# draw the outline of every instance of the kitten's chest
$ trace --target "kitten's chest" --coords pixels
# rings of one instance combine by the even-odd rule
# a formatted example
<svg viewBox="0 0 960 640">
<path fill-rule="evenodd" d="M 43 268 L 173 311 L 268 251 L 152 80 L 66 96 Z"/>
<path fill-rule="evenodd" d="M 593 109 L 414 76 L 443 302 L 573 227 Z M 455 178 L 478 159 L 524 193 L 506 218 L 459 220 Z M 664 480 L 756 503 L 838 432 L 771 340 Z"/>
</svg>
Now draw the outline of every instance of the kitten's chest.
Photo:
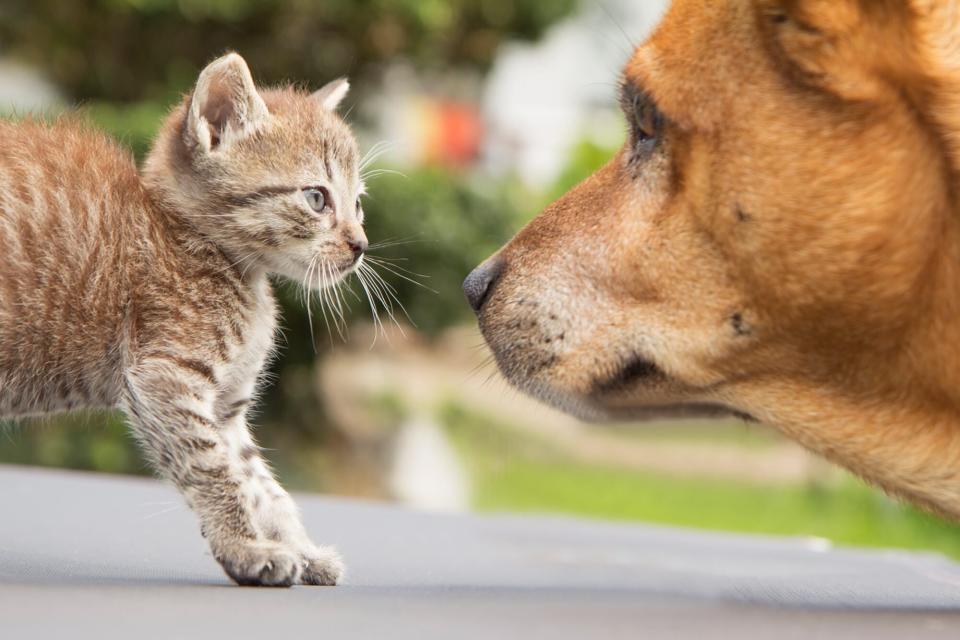
<svg viewBox="0 0 960 640">
<path fill-rule="evenodd" d="M 252 288 L 251 302 L 244 307 L 233 321 L 237 323 L 240 337 L 225 364 L 227 374 L 226 381 L 228 388 L 249 387 L 260 373 L 273 350 L 277 321 L 277 307 L 268 282 L 265 280 Z"/>
</svg>

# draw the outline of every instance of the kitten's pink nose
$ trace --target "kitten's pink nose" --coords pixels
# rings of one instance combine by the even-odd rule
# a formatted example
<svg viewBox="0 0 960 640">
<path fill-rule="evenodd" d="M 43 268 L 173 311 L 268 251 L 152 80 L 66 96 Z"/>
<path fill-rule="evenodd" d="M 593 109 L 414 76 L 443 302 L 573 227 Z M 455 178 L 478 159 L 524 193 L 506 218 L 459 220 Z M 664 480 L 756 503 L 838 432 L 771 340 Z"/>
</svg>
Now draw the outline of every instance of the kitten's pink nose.
<svg viewBox="0 0 960 640">
<path fill-rule="evenodd" d="M 355 262 L 361 257 L 368 247 L 368 240 L 364 237 L 348 240 L 347 244 L 353 253 Z"/>
</svg>

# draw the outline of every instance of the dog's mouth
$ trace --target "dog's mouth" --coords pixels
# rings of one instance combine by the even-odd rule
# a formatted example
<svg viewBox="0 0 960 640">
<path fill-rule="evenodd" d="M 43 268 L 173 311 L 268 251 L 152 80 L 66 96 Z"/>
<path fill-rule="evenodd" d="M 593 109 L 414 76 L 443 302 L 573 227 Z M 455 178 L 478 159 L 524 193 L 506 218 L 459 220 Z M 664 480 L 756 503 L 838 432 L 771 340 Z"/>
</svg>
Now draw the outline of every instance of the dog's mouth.
<svg viewBox="0 0 960 640">
<path fill-rule="evenodd" d="M 714 390 L 689 385 L 671 374 L 648 355 L 635 347 L 612 348 L 613 353 L 583 349 L 570 334 L 569 327 L 558 320 L 559 314 L 541 310 L 539 314 L 506 312 L 489 304 L 479 315 L 481 332 L 490 346 L 500 370 L 511 384 L 522 391 L 552 406 L 591 422 L 689 418 L 736 417 L 752 420 L 750 416 L 714 400 Z"/>
<path fill-rule="evenodd" d="M 721 403 L 695 400 L 683 401 L 684 393 L 677 393 L 683 387 L 664 372 L 656 363 L 645 357 L 637 356 L 624 361 L 613 373 L 598 378 L 585 390 L 573 391 L 557 385 L 552 370 L 557 364 L 557 358 L 548 359 L 521 370 L 498 357 L 501 370 L 516 387 L 546 403 L 590 422 L 670 420 L 732 417 L 751 422 L 757 421 L 750 415 Z"/>
<path fill-rule="evenodd" d="M 751 422 L 757 421 L 748 414 L 720 403 L 699 401 L 683 402 L 645 402 L 637 403 L 632 397 L 632 392 L 638 389 L 649 390 L 673 386 L 673 382 L 659 366 L 648 358 L 641 356 L 634 356 L 626 360 L 614 374 L 597 380 L 590 395 L 592 403 L 600 408 L 605 419 L 620 420 L 641 420 L 732 417 Z"/>
<path fill-rule="evenodd" d="M 625 361 L 613 374 L 596 380 L 593 387 L 593 395 L 603 396 L 622 391 L 631 387 L 638 383 L 647 383 L 656 381 L 665 377 L 662 371 L 653 361 L 641 356 L 633 356 Z"/>
</svg>

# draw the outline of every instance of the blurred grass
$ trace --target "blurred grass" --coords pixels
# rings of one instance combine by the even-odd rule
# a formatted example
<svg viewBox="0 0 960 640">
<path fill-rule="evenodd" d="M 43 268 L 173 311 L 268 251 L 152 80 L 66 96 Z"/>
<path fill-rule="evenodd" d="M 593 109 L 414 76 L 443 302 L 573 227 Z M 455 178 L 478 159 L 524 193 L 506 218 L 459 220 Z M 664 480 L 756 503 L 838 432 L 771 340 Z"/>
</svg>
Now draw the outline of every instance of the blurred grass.
<svg viewBox="0 0 960 640">
<path fill-rule="evenodd" d="M 84 104 L 81 110 L 98 128 L 102 129 L 130 148 L 138 159 L 142 159 L 149 150 L 152 138 L 174 103 L 168 106 L 160 103 L 150 101 L 121 105 L 104 102 L 93 102 Z"/>
<path fill-rule="evenodd" d="M 640 521 L 696 528 L 762 534 L 823 537 L 841 545 L 913 549 L 940 552 L 960 560 L 960 527 L 889 498 L 848 474 L 835 483 L 765 486 L 741 482 L 684 477 L 580 463 L 567 459 L 547 442 L 450 403 L 441 412 L 442 420 L 473 477 L 475 508 L 484 511 L 497 511 L 557 513 L 620 521 Z"/>
<path fill-rule="evenodd" d="M 19 422 L 8 421 L 0 422 L 0 462 L 32 465 L 129 474 L 149 474 L 150 470 L 137 449 L 122 415 L 117 412 L 90 411 L 26 420 Z"/>
</svg>

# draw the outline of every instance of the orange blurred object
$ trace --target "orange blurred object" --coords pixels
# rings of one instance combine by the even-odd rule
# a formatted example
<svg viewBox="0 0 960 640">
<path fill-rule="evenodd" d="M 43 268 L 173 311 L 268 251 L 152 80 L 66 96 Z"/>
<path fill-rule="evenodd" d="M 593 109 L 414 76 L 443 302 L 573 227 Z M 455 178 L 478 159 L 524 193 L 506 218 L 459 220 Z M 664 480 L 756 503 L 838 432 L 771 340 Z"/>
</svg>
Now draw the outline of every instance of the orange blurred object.
<svg viewBox="0 0 960 640">
<path fill-rule="evenodd" d="M 478 158 L 483 132 L 483 127 L 478 109 L 472 105 L 450 101 L 438 101 L 425 103 L 421 112 L 423 131 L 423 159 L 424 163 L 461 168 L 469 165 Z"/>
</svg>

